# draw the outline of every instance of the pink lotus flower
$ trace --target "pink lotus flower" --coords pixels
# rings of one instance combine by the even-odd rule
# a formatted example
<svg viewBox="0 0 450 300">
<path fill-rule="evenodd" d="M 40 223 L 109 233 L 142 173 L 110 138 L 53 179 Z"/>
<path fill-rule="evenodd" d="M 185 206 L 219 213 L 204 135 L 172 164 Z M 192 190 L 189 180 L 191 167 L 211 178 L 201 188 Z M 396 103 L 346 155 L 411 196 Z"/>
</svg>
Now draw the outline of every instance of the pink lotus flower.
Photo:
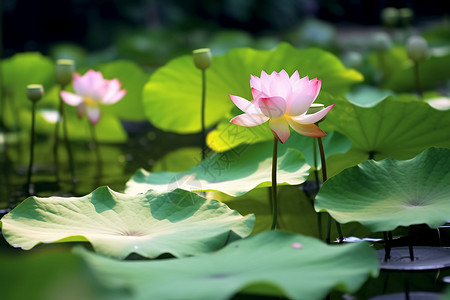
<svg viewBox="0 0 450 300">
<path fill-rule="evenodd" d="M 290 126 L 301 135 L 316 137 L 327 136 L 315 123 L 322 119 L 335 104 L 331 105 L 313 114 L 306 114 L 311 105 L 317 97 L 321 86 L 321 81 L 316 78 L 309 81 L 308 76 L 300 78 L 297 70 L 290 78 L 285 69 L 279 73 L 274 71 L 270 76 L 262 70 L 260 79 L 252 74 L 250 82 L 253 100 L 249 101 L 239 96 L 229 95 L 234 104 L 245 113 L 237 116 L 230 121 L 235 124 L 248 127 L 256 126 L 264 123 L 269 120 L 269 126 L 275 137 L 283 144 L 290 136 Z"/>
<path fill-rule="evenodd" d="M 78 107 L 78 115 L 80 118 L 86 113 L 89 120 L 95 126 L 101 117 L 100 107 L 101 104 L 111 104 L 115 103 L 123 98 L 127 91 L 125 90 L 121 90 L 121 84 L 118 79 L 108 80 L 104 79 L 102 74 L 93 70 L 89 70 L 85 75 L 81 76 L 78 74 L 74 74 L 73 87 L 76 94 L 64 91 L 61 91 L 60 95 L 67 104 Z"/>
</svg>

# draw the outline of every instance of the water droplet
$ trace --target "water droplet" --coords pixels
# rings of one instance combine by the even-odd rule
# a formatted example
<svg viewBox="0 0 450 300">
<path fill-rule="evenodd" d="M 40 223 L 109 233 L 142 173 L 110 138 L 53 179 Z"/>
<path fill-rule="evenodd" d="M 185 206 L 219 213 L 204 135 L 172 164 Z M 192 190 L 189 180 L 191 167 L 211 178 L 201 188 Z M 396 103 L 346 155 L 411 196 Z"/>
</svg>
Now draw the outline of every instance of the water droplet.
<svg viewBox="0 0 450 300">
<path fill-rule="evenodd" d="M 304 246 L 302 244 L 298 242 L 295 242 L 291 244 L 291 247 L 296 249 L 300 249 Z"/>
<path fill-rule="evenodd" d="M 135 245 L 134 244 L 134 249 L 139 249 L 139 246 Z"/>
</svg>

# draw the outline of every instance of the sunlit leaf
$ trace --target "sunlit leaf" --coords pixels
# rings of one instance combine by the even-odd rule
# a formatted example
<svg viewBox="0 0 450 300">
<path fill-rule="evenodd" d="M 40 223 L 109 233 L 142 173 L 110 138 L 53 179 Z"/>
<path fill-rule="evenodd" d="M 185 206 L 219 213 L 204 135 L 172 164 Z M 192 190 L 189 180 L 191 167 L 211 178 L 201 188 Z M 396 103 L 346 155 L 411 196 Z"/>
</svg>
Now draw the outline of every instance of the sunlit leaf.
<svg viewBox="0 0 450 300">
<path fill-rule="evenodd" d="M 180 190 L 176 190 L 168 193 L 151 191 L 138 195 L 128 195 L 115 192 L 106 187 L 100 187 L 87 196 L 76 198 L 51 197 L 47 198 L 32 197 L 28 198 L 1 219 L 3 237 L 13 246 L 28 250 L 40 243 L 52 243 L 82 241 L 89 241 L 97 253 L 109 256 L 124 258 L 133 252 L 152 259 L 166 252 L 178 257 L 213 251 L 223 246 L 230 239 L 247 236 L 251 232 L 254 221 L 254 216 L 243 217 L 223 204 L 215 200 L 207 200 L 195 194 Z"/>
<path fill-rule="evenodd" d="M 227 95 L 231 94 L 251 98 L 251 93 L 249 85 L 250 74 L 259 75 L 263 69 L 268 72 L 277 71 L 284 69 L 291 75 L 297 69 L 302 77 L 307 75 L 311 78 L 317 77 L 322 80 L 322 89 L 336 95 L 344 95 L 351 85 L 356 82 L 362 81 L 362 75 L 354 70 L 348 69 L 332 54 L 319 49 L 304 49 L 298 50 L 287 44 L 280 44 L 278 48 L 271 50 L 256 50 L 248 48 L 240 48 L 231 50 L 225 55 L 214 57 L 210 68 L 206 70 L 207 85 L 206 90 L 206 126 L 209 127 L 222 120 L 234 105 Z M 201 127 L 200 115 L 201 99 L 201 71 L 195 68 L 191 55 L 187 55 L 174 59 L 154 73 L 144 88 L 143 99 L 147 117 L 157 127 L 164 130 L 182 133 L 189 133 L 198 132 Z"/>
<path fill-rule="evenodd" d="M 229 299 L 238 292 L 276 296 L 284 296 L 290 299 L 322 299 L 333 289 L 345 292 L 354 292 L 365 282 L 367 278 L 378 274 L 378 259 L 374 250 L 364 243 L 347 244 L 339 247 L 329 246 L 314 238 L 277 231 L 269 231 L 230 244 L 214 253 L 173 260 L 123 262 L 98 256 L 82 248 L 76 248 L 75 252 L 84 258 L 99 281 L 113 293 L 124 289 L 130 291 L 130 299 Z"/>
<path fill-rule="evenodd" d="M 336 220 L 343 223 L 358 221 L 372 231 L 391 231 L 400 226 L 407 226 L 417 224 L 426 224 L 432 228 L 436 228 L 446 222 L 450 213 L 450 163 L 450 149 L 430 148 L 411 160 L 401 161 L 390 159 L 379 161 L 367 161 L 346 170 L 326 181 L 317 196 L 315 202 L 315 211 L 327 211 Z"/>
<path fill-rule="evenodd" d="M 183 172 L 162 172 L 150 173 L 141 169 L 127 182 L 126 193 L 143 193 L 150 189 L 162 191 L 172 190 L 178 188 L 190 191 L 205 191 L 216 190 L 234 196 L 241 195 L 257 187 L 266 187 L 271 185 L 272 153 L 272 142 L 252 145 L 244 145 L 225 152 L 214 154 L 187 171 Z M 310 166 L 306 164 L 303 155 L 297 150 L 280 145 L 278 155 L 277 184 L 300 184 L 306 180 Z"/>
</svg>

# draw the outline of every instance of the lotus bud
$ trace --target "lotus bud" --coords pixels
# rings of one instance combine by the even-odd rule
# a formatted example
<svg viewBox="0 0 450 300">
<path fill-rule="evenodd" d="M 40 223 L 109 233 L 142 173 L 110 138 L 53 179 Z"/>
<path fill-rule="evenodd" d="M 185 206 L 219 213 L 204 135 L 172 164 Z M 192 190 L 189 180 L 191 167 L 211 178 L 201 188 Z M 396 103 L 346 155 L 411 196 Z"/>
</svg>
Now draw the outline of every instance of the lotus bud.
<svg viewBox="0 0 450 300">
<path fill-rule="evenodd" d="M 44 93 L 44 90 L 42 85 L 38 84 L 30 84 L 32 85 L 27 85 L 27 96 L 32 102 L 36 102 L 40 100 L 42 97 Z"/>
<path fill-rule="evenodd" d="M 205 70 L 206 69 L 210 66 L 212 58 L 212 56 L 211 52 L 209 48 L 202 48 L 193 51 L 193 57 L 194 63 L 197 68 L 201 70 Z"/>
<path fill-rule="evenodd" d="M 388 34 L 387 34 L 383 32 L 381 32 L 374 34 L 372 37 L 372 45 L 375 50 L 380 51 L 386 51 L 392 47 L 392 43 L 391 39 Z"/>
<path fill-rule="evenodd" d="M 425 39 L 420 36 L 412 36 L 408 38 L 406 48 L 408 56 L 410 59 L 417 63 L 418 62 L 425 60 L 428 55 L 428 45 Z"/>
<path fill-rule="evenodd" d="M 399 12 L 396 8 L 392 7 L 385 7 L 381 12 L 381 19 L 385 26 L 389 27 L 393 27 L 398 23 L 399 17 Z"/>
<path fill-rule="evenodd" d="M 57 61 L 55 74 L 56 80 L 57 83 L 64 86 L 72 82 L 73 76 L 73 75 L 75 71 L 74 61 L 69 59 L 59 59 Z"/>
</svg>

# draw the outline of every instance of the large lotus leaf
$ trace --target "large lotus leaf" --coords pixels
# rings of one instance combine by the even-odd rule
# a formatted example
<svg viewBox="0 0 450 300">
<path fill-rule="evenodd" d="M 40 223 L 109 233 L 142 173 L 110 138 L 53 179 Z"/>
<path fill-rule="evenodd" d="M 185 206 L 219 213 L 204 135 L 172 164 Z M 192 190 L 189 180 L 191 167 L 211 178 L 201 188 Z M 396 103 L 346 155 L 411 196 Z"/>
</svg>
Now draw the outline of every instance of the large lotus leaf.
<svg viewBox="0 0 450 300">
<path fill-rule="evenodd" d="M 106 287 L 114 291 L 126 289 L 130 292 L 129 298 L 136 299 L 228 299 L 239 292 L 277 296 L 285 296 L 290 299 L 322 299 L 333 289 L 345 292 L 354 292 L 365 282 L 367 278 L 378 274 L 378 259 L 374 250 L 365 243 L 349 244 L 337 247 L 328 245 L 314 238 L 278 231 L 269 231 L 230 244 L 217 252 L 198 256 L 174 260 L 145 261 L 123 262 L 99 256 L 79 247 L 75 249 L 76 253 L 82 256 L 93 271 L 95 277 Z"/>
<path fill-rule="evenodd" d="M 126 193 L 143 193 L 150 189 L 162 191 L 172 190 L 178 188 L 190 191 L 205 191 L 216 190 L 234 196 L 242 195 L 257 187 L 266 187 L 271 185 L 272 153 L 273 142 L 250 145 L 244 145 L 225 152 L 214 154 L 187 171 L 183 172 L 162 172 L 150 173 L 142 169 L 136 172 L 126 184 Z M 303 155 L 297 150 L 289 148 L 283 145 L 279 145 L 277 164 L 277 184 L 301 184 L 307 179 L 310 166 L 306 164 Z"/>
<path fill-rule="evenodd" d="M 410 159 L 425 149 L 432 146 L 441 147 L 450 147 L 450 111 L 442 111 L 434 109 L 427 103 L 418 101 L 414 96 L 404 95 L 397 98 L 390 96 L 375 106 L 368 108 L 357 106 L 342 98 L 333 99 L 335 106 L 329 113 L 322 127 L 327 131 L 335 130 L 345 135 L 351 140 L 354 150 L 368 158 L 372 154 L 376 161 L 388 157 L 398 159 Z M 329 101 L 327 97 L 323 101 Z"/>
<path fill-rule="evenodd" d="M 382 72 L 382 82 L 385 83 L 389 81 L 389 80 L 395 72 L 406 67 L 411 64 L 411 60 L 408 57 L 406 49 L 404 46 L 395 46 L 386 51 L 376 51 L 372 53 L 368 56 L 368 61 L 370 65 L 374 66 Z"/>
<path fill-rule="evenodd" d="M 100 187 L 87 196 L 74 198 L 53 197 L 47 198 L 29 197 L 1 219 L 3 236 L 11 245 L 28 250 L 40 243 L 87 241 L 91 243 L 96 252 L 109 256 L 124 258 L 133 252 L 152 259 L 164 253 L 170 253 L 175 256 L 186 256 L 216 250 L 224 245 L 229 238 L 246 236 L 252 231 L 254 216 L 243 217 L 223 204 L 215 200 L 207 200 L 195 194 L 181 190 L 166 192 L 151 191 L 140 195 L 128 195 L 115 192 L 106 187 Z"/>
<path fill-rule="evenodd" d="M 393 96 L 394 95 L 393 91 L 380 89 L 372 86 L 367 85 L 363 85 L 353 89 L 347 93 L 346 98 L 352 103 L 358 106 L 365 107 L 371 107 L 375 106 L 389 96 Z"/>
<path fill-rule="evenodd" d="M 127 90 L 127 93 L 124 98 L 112 105 L 106 105 L 102 107 L 102 110 L 105 114 L 112 113 L 122 120 L 133 121 L 140 121 L 146 119 L 142 102 L 142 90 L 145 84 L 148 79 L 148 75 L 137 65 L 131 61 L 119 60 L 98 66 L 98 71 L 102 72 L 104 78 L 109 79 L 117 78 L 122 84 L 122 88 Z"/>
<path fill-rule="evenodd" d="M 77 300 L 81 299 L 90 300 L 98 300 L 98 296 L 84 266 L 84 262 L 80 257 L 70 253 L 60 247 L 54 247 L 45 251 L 24 254 L 24 253 L 14 254 L 0 251 L 0 263 L 1 267 L 0 276 L 0 283 L 2 299 L 15 300 L 31 299 L 36 300 L 45 300 L 58 299 Z"/>
<path fill-rule="evenodd" d="M 14 101 L 14 105 L 17 109 L 21 109 L 24 107 L 31 108 L 31 101 L 28 100 L 26 96 L 27 85 L 32 84 L 42 84 L 46 91 L 54 82 L 54 71 L 55 67 L 52 60 L 36 52 L 26 52 L 17 54 L 9 58 L 2 60 L 1 65 L 1 70 L 4 75 L 3 80 L 3 87 L 5 90 L 5 94 L 12 97 L 4 98 Z"/>
<path fill-rule="evenodd" d="M 388 158 L 382 161 L 367 161 L 341 172 L 324 183 L 315 200 L 315 211 L 327 211 L 338 221 L 344 223 L 355 221 L 359 222 L 372 231 L 388 231 L 393 230 L 399 226 L 407 226 L 415 224 L 428 224 L 431 228 L 435 228 L 443 224 L 449 219 L 450 211 L 450 149 L 430 148 L 411 160 L 401 161 Z"/>
<path fill-rule="evenodd" d="M 227 54 L 213 58 L 211 66 L 206 72 L 207 85 L 206 90 L 206 126 L 208 127 L 222 120 L 234 105 L 227 95 L 232 94 L 250 98 L 251 94 L 249 84 L 250 74 L 259 75 L 263 69 L 268 72 L 284 70 L 291 74 L 298 69 L 301 76 L 317 77 L 322 80 L 322 89 L 336 95 L 344 95 L 351 84 L 362 80 L 362 75 L 356 71 L 345 68 L 338 58 L 328 52 L 318 49 L 306 49 L 298 50 L 287 44 L 280 44 L 278 48 L 271 50 L 256 50 L 248 48 L 240 48 L 231 50 Z M 201 96 L 201 72 L 195 68 L 191 55 L 187 55 L 174 59 L 154 73 L 144 88 L 143 99 L 147 117 L 157 127 L 164 130 L 182 133 L 189 133 L 198 132 L 201 128 L 200 116 Z"/>
<path fill-rule="evenodd" d="M 426 60 L 419 63 L 419 76 L 421 85 L 423 89 L 430 89 L 434 88 L 439 84 L 445 83 L 450 77 L 450 71 L 448 67 L 450 64 L 450 54 L 439 56 L 433 56 Z M 397 92 L 408 92 L 415 91 L 416 89 L 414 74 L 414 67 L 411 62 L 407 67 L 400 69 L 393 73 L 393 74 L 386 83 L 385 87 L 393 90 Z"/>
</svg>

